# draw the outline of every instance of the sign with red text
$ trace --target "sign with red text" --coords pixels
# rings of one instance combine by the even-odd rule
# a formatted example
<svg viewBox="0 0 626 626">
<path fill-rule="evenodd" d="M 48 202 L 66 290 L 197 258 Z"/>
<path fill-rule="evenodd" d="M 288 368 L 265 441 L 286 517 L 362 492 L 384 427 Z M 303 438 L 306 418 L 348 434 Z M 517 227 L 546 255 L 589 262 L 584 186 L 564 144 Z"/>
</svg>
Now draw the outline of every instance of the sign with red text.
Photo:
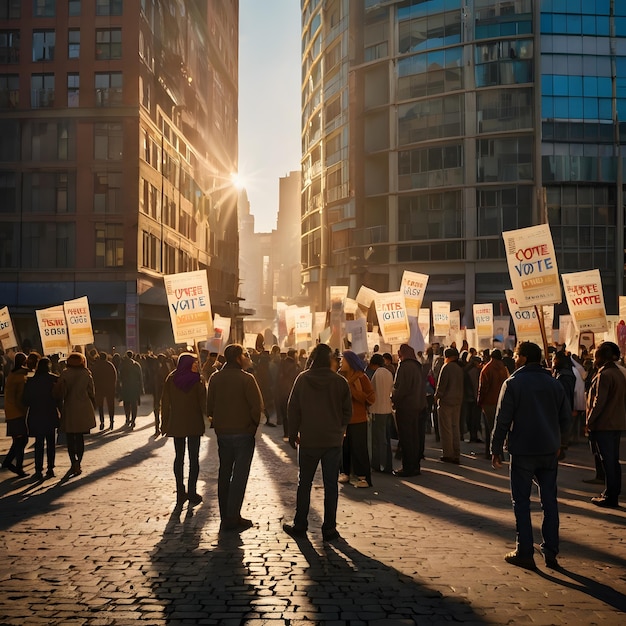
<svg viewBox="0 0 626 626">
<path fill-rule="evenodd" d="M 539 345 L 543 345 L 540 323 L 535 308 L 520 308 L 515 292 L 512 290 L 505 290 L 505 294 L 509 310 L 514 323 L 517 341 L 519 342 L 528 341 Z M 539 307 L 538 311 L 541 311 L 541 307 Z"/>
<path fill-rule="evenodd" d="M 305 307 L 300 307 L 296 309 L 294 317 L 295 323 L 295 340 L 296 344 L 303 344 L 310 345 L 312 341 L 313 321 L 313 316 L 308 305 Z"/>
<path fill-rule="evenodd" d="M 473 307 L 474 325 L 476 332 L 477 338 L 484 338 L 486 337 L 491 339 L 494 335 L 493 328 L 494 328 L 493 311 L 493 306 L 491 302 L 487 304 L 474 304 Z"/>
<path fill-rule="evenodd" d="M 376 294 L 375 304 L 380 330 L 384 340 L 388 344 L 396 345 L 408 342 L 410 334 L 403 293 L 401 291 Z"/>
<path fill-rule="evenodd" d="M 72 346 L 83 346 L 94 343 L 94 337 L 93 333 L 88 300 L 86 296 L 80 298 L 64 302 L 63 307 L 66 319 L 69 336 L 69 341 Z"/>
<path fill-rule="evenodd" d="M 197 339 L 204 340 L 214 334 L 210 298 L 206 270 L 197 271 L 168 275 L 164 276 L 165 287 L 175 343 L 190 343 Z"/>
<path fill-rule="evenodd" d="M 517 295 L 520 307 L 527 307 L 536 305 L 561 303 L 561 291 L 555 252 L 550 230 L 548 224 L 541 224 L 536 226 L 502 233 L 512 286 Z"/>
<path fill-rule="evenodd" d="M 447 336 L 450 330 L 450 302 L 441 302 L 437 301 L 432 303 L 433 329 L 433 334 L 439 337 L 443 337 Z"/>
<path fill-rule="evenodd" d="M 421 306 L 429 277 L 428 275 L 404 270 L 402 278 L 400 289 L 404 293 L 407 315 L 417 317 Z"/>
<path fill-rule="evenodd" d="M 43 351 L 44 355 L 59 354 L 60 358 L 65 358 L 69 353 L 68 335 L 64 309 L 62 304 L 51 308 L 36 311 L 36 316 L 38 323 Z"/>
<path fill-rule="evenodd" d="M 8 307 L 3 307 L 0 311 L 0 343 L 4 352 L 18 345 L 9 312 Z"/>
<path fill-rule="evenodd" d="M 231 329 L 231 318 L 222 317 L 218 314 L 216 314 L 213 323 L 213 336 L 208 338 L 205 344 L 205 347 L 210 353 L 223 354 L 224 349 L 229 341 Z M 256 334 L 255 336 L 255 343 L 256 341 Z"/>
<path fill-rule="evenodd" d="M 590 331 L 595 332 L 606 332 L 608 328 L 601 279 L 599 269 L 567 274 L 562 275 L 563 284 L 569 309 L 578 332 Z"/>
</svg>

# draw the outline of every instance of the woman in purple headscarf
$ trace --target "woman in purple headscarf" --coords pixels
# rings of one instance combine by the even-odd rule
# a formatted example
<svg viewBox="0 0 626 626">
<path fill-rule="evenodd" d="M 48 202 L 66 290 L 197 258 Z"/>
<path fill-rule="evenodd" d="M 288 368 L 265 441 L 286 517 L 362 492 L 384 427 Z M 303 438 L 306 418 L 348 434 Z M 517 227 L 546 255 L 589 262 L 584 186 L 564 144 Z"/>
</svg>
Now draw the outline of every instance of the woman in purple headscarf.
<svg viewBox="0 0 626 626">
<path fill-rule="evenodd" d="M 177 507 L 181 507 L 187 499 L 192 506 L 202 503 L 202 497 L 197 493 L 196 488 L 199 471 L 199 455 L 200 441 L 205 429 L 204 417 L 206 410 L 206 390 L 200 376 L 198 359 L 196 355 L 191 353 L 182 353 L 178 358 L 176 369 L 170 373 L 165 381 L 161 398 L 162 435 L 174 437 L 175 453 L 174 468 L 177 496 Z M 189 456 L 189 473 L 187 490 L 185 490 L 183 471 L 186 444 Z"/>
</svg>

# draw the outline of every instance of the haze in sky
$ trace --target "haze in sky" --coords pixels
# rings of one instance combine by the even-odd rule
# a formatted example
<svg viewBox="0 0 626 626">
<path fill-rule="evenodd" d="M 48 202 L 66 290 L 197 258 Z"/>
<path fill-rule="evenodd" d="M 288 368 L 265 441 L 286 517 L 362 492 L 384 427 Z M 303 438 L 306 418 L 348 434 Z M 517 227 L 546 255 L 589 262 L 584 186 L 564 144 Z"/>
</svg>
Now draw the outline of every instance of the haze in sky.
<svg viewBox="0 0 626 626">
<path fill-rule="evenodd" d="M 255 217 L 255 232 L 268 232 L 275 228 L 278 205 L 279 178 L 285 176 L 291 171 L 300 170 L 301 143 L 300 136 L 300 76 L 301 72 L 300 43 L 301 10 L 299 0 L 240 0 L 239 72 L 239 178 L 248 195 L 251 212 Z"/>
</svg>

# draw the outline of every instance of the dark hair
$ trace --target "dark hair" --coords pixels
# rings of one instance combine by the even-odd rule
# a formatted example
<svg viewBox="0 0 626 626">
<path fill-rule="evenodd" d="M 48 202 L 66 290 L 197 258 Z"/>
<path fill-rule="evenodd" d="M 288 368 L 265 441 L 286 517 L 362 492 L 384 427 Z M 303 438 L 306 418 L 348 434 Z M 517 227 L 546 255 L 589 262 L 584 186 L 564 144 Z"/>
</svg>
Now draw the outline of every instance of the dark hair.
<svg viewBox="0 0 626 626">
<path fill-rule="evenodd" d="M 394 360 L 392 358 L 392 355 L 388 352 L 386 352 L 382 354 L 383 358 L 388 360 L 390 361 Z"/>
<path fill-rule="evenodd" d="M 311 362 L 310 369 L 319 368 L 330 368 L 331 362 L 331 355 L 332 351 L 330 347 L 326 344 L 320 342 L 314 349 L 311 354 Z"/>
<path fill-rule="evenodd" d="M 14 356 L 14 367 L 12 371 L 14 372 L 19 370 L 19 369 L 23 367 L 26 362 L 27 358 L 26 354 L 22 352 L 17 352 Z"/>
<path fill-rule="evenodd" d="M 553 357 L 553 364 L 556 370 L 567 369 L 572 369 L 573 367 L 572 361 L 569 355 L 568 355 L 563 351 L 557 351 Z"/>
<path fill-rule="evenodd" d="M 614 343 L 609 341 L 605 341 L 597 348 L 595 354 L 600 357 L 604 361 L 614 361 L 619 360 L 620 356 L 620 350 L 618 346 Z"/>
<path fill-rule="evenodd" d="M 370 359 L 370 365 L 375 365 L 381 367 L 385 365 L 384 357 L 379 353 L 374 353 Z"/>
<path fill-rule="evenodd" d="M 240 344 L 229 344 L 224 350 L 224 356 L 227 364 L 231 364 L 235 363 L 239 357 L 243 354 L 244 350 L 243 346 Z"/>
<path fill-rule="evenodd" d="M 498 360 L 502 360 L 502 352 L 498 349 L 492 349 L 490 353 L 490 358 Z"/>
<path fill-rule="evenodd" d="M 39 359 L 35 373 L 35 375 L 45 374 L 50 372 L 51 360 L 47 357 L 43 357 Z"/>
<path fill-rule="evenodd" d="M 530 342 L 523 342 L 519 344 L 517 351 L 519 355 L 525 357 L 527 363 L 541 363 L 542 354 L 541 349 L 537 344 Z"/>
</svg>

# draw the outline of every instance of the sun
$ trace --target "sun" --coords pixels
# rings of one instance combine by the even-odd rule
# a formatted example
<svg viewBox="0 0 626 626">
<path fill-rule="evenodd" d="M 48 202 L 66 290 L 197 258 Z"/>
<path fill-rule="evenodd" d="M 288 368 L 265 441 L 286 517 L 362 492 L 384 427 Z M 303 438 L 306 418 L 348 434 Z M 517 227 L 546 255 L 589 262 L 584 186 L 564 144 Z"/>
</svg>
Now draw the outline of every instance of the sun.
<svg viewBox="0 0 626 626">
<path fill-rule="evenodd" d="M 232 172 L 230 175 L 232 185 L 236 188 L 234 189 L 240 190 L 244 188 L 245 184 L 245 182 L 242 176 L 239 172 Z"/>
</svg>

